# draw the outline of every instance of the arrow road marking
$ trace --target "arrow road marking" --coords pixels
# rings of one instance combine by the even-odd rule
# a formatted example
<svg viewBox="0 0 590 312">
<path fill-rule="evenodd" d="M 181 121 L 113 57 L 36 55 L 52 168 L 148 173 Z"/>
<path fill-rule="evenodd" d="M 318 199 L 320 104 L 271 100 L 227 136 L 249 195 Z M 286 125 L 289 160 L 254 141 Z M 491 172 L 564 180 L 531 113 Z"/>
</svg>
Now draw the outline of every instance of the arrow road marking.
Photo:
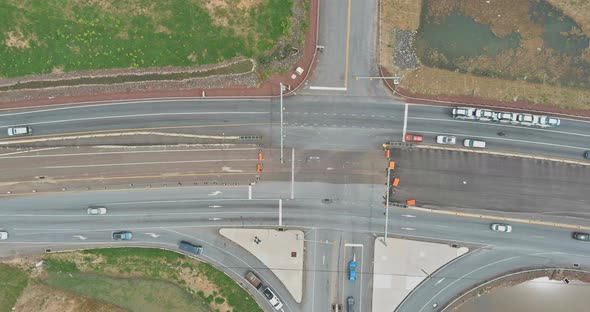
<svg viewBox="0 0 590 312">
<path fill-rule="evenodd" d="M 223 166 L 222 169 L 222 171 L 227 172 L 243 172 L 243 170 L 235 169 L 231 169 L 231 167 Z"/>
<path fill-rule="evenodd" d="M 153 233 L 145 233 L 145 234 L 154 238 L 156 238 L 160 236 L 160 235 Z"/>
<path fill-rule="evenodd" d="M 88 238 L 81 235 L 75 235 L 72 237 L 79 238 L 81 240 L 85 240 Z"/>
<path fill-rule="evenodd" d="M 434 284 L 436 285 L 440 284 L 446 277 L 444 277 L 437 282 Z"/>
<path fill-rule="evenodd" d="M 207 195 L 211 196 L 215 196 L 223 193 L 220 191 L 216 191 Z"/>
</svg>

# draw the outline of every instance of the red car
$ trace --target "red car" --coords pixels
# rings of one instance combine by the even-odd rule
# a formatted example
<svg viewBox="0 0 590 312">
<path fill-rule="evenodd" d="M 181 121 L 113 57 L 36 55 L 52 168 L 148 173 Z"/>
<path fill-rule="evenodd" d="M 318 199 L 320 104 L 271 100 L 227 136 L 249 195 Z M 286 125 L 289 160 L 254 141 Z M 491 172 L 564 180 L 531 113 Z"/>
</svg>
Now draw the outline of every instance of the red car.
<svg viewBox="0 0 590 312">
<path fill-rule="evenodd" d="M 405 138 L 406 142 L 421 142 L 423 141 L 423 137 L 422 135 L 406 134 Z"/>
</svg>

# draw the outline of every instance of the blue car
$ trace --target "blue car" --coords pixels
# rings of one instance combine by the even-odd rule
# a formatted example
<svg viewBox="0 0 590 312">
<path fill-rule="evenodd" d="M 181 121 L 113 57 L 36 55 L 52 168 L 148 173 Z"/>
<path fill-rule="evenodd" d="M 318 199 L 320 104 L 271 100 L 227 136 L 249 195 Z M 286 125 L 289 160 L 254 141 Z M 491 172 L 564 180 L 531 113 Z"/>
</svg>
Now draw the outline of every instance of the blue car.
<svg viewBox="0 0 590 312">
<path fill-rule="evenodd" d="M 348 268 L 348 279 L 351 281 L 355 281 L 356 279 L 356 272 L 357 264 L 355 260 L 351 260 L 349 263 Z"/>
</svg>

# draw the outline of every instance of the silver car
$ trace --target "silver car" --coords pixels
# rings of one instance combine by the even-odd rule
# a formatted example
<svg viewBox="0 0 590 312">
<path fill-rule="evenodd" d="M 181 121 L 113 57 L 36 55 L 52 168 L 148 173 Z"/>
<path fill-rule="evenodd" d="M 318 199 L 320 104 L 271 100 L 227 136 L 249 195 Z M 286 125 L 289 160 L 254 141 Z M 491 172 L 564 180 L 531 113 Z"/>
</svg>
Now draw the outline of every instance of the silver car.
<svg viewBox="0 0 590 312">
<path fill-rule="evenodd" d="M 499 232 L 503 232 L 510 233 L 512 230 L 512 226 L 508 224 L 498 223 L 492 223 L 490 226 L 490 228 L 494 231 Z"/>
<path fill-rule="evenodd" d="M 87 209 L 87 213 L 90 215 L 103 215 L 107 213 L 107 208 L 105 207 L 90 207 Z"/>
<path fill-rule="evenodd" d="M 436 141 L 438 144 L 451 145 L 455 145 L 456 143 L 456 137 L 454 136 L 445 136 L 441 135 L 436 137 Z"/>
<path fill-rule="evenodd" d="M 4 240 L 8 239 L 8 232 L 6 231 L 0 231 L 0 240 Z"/>
</svg>

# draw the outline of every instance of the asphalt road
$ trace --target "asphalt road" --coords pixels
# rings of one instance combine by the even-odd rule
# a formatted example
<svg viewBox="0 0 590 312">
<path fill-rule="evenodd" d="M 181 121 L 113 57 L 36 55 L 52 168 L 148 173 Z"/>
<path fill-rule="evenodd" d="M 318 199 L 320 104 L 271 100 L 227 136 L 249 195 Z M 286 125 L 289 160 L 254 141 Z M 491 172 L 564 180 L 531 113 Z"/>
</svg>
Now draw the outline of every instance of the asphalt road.
<svg viewBox="0 0 590 312">
<path fill-rule="evenodd" d="M 186 101 L 101 105 L 89 107 L 54 108 L 14 112 L 5 111 L 0 116 L 0 130 L 13 125 L 26 124 L 34 126 L 35 137 L 61 134 L 76 135 L 139 131 L 193 133 L 215 135 L 263 135 L 271 147 L 277 147 L 281 138 L 277 136 L 280 119 L 278 100 L 258 101 L 233 101 Z M 285 145 L 297 148 L 333 150 L 364 150 L 373 149 L 385 141 L 401 141 L 404 128 L 404 106 L 385 98 L 372 98 L 359 102 L 356 98 L 308 96 L 285 99 Z M 441 134 L 456 135 L 460 144 L 464 138 L 480 138 L 488 143 L 488 150 L 494 150 L 568 158 L 582 161 L 583 151 L 590 149 L 590 122 L 564 119 L 558 128 L 543 129 L 451 119 L 450 108 L 434 106 L 408 105 L 406 133 L 423 134 L 427 143 L 434 143 L 435 136 Z M 3 129 L 0 144 L 9 139 Z M 508 134 L 502 138 L 496 134 L 499 130 Z"/>
<path fill-rule="evenodd" d="M 295 304 L 275 278 L 251 255 L 216 234 L 221 227 L 262 226 L 276 227 L 278 223 L 278 189 L 288 188 L 289 183 L 257 184 L 254 200 L 247 200 L 245 189 L 229 187 L 139 191 L 125 193 L 108 191 L 88 193 L 61 194 L 39 197 L 4 198 L 2 202 L 1 227 L 10 232 L 10 240 L 2 243 L 0 251 L 3 256 L 14 255 L 34 246 L 31 252 L 39 252 L 47 248 L 74 248 L 83 246 L 122 245 L 126 243 L 111 241 L 111 231 L 126 229 L 134 232 L 134 240 L 128 245 L 150 245 L 174 249 L 179 240 L 186 239 L 205 245 L 204 259 L 222 267 L 239 279 L 248 270 L 253 269 L 271 284 L 286 303 L 285 311 L 327 310 L 332 300 L 329 296 L 344 298 L 352 294 L 365 311 L 370 311 L 370 262 L 372 241 L 383 232 L 385 222 L 381 203 L 353 200 L 358 196 L 349 193 L 351 187 L 374 195 L 379 189 L 367 185 L 341 186 L 306 183 L 296 186 L 305 196 L 301 199 L 283 202 L 283 223 L 285 227 L 300 227 L 306 230 L 306 251 L 313 260 L 304 264 L 307 274 L 304 300 L 301 305 Z M 390 213 L 389 232 L 392 236 L 454 243 L 485 246 L 482 250 L 461 259 L 461 265 L 450 266 L 430 277 L 440 283 L 427 283 L 420 287 L 420 298 L 409 297 L 399 311 L 416 311 L 424 305 L 423 294 L 431 294 L 434 301 L 445 302 L 461 291 L 469 288 L 479 281 L 511 269 L 533 265 L 559 265 L 578 263 L 586 267 L 590 262 L 586 254 L 587 246 L 570 238 L 571 230 L 513 223 L 514 232 L 509 234 L 491 232 L 488 220 L 458 218 L 393 208 Z M 359 264 L 357 283 L 346 282 L 346 265 L 354 254 Z M 88 216 L 84 210 L 89 204 L 104 205 L 110 209 L 106 216 Z M 320 200 L 330 195 L 337 195 L 338 199 L 327 204 Z M 329 293 L 335 279 L 341 288 L 334 294 Z M 336 241 L 335 245 L 318 243 L 319 240 Z M 323 290 L 310 293 L 309 289 Z M 216 190 L 222 193 L 212 196 Z"/>
</svg>

